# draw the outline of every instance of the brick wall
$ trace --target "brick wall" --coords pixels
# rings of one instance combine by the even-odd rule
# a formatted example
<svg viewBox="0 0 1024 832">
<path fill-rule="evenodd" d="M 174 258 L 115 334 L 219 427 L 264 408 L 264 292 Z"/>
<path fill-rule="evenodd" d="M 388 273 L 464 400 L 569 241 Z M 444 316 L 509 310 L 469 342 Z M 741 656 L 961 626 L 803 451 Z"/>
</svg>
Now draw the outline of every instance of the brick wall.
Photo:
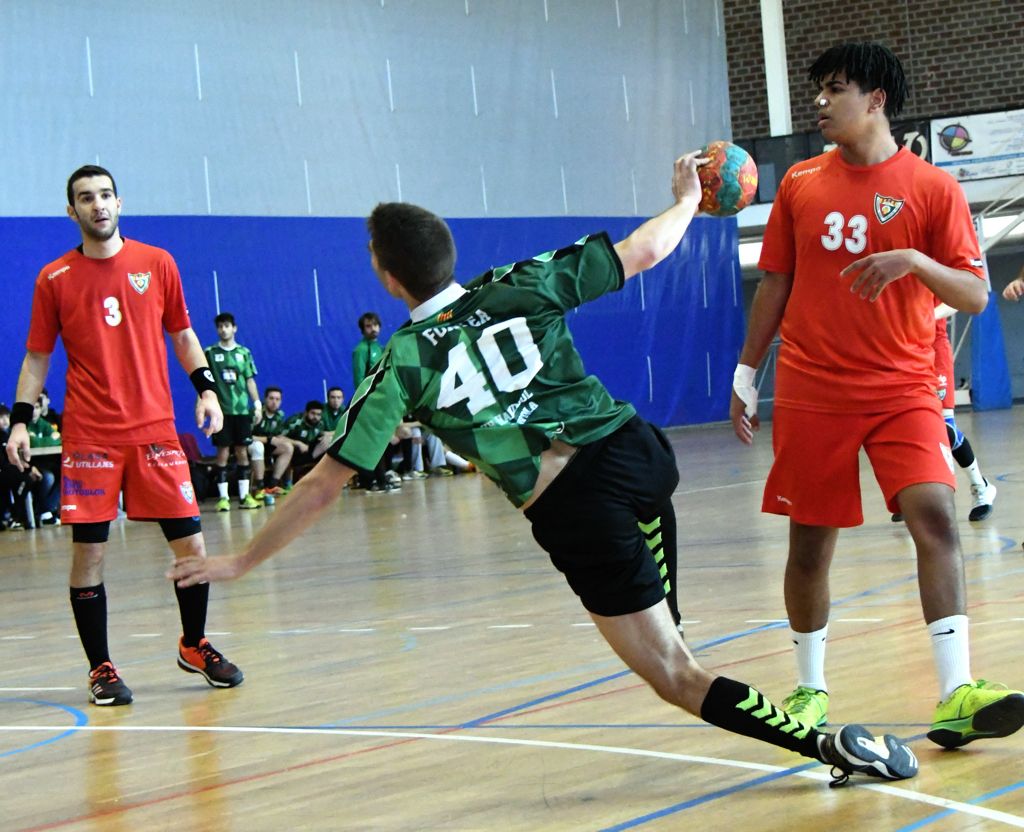
<svg viewBox="0 0 1024 832">
<path fill-rule="evenodd" d="M 911 96 L 901 117 L 1024 108 L 1024 0 L 847 0 L 841 5 L 830 0 L 785 0 L 784 8 L 793 132 L 814 130 L 813 89 L 806 79 L 806 68 L 827 47 L 847 40 L 874 40 L 887 44 L 900 58 L 908 75 Z M 730 96 L 733 136 L 762 136 L 770 134 L 764 70 L 759 0 L 722 0 L 730 77 Z"/>
</svg>

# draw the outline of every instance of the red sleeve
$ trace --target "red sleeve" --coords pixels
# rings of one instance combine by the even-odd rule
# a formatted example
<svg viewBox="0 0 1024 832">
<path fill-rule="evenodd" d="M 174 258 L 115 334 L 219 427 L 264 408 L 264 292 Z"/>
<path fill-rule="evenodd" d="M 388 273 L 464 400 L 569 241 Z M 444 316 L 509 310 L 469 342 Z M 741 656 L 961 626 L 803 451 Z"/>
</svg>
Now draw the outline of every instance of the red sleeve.
<svg viewBox="0 0 1024 832">
<path fill-rule="evenodd" d="M 795 244 L 792 215 L 790 207 L 790 184 L 792 180 L 788 170 L 777 192 L 765 230 L 758 266 L 764 272 L 792 275 L 795 270 Z"/>
<path fill-rule="evenodd" d="M 42 272 L 36 280 L 34 292 L 29 332 L 26 344 L 27 351 L 48 354 L 53 352 L 61 328 L 53 291 L 53 282 Z"/>
<path fill-rule="evenodd" d="M 190 328 L 191 324 L 186 305 L 179 272 L 174 260 L 168 254 L 164 267 L 164 308 L 162 320 L 165 331 L 172 333 L 178 332 Z"/>
<path fill-rule="evenodd" d="M 972 272 L 984 280 L 985 276 L 979 245 L 966 198 L 959 184 L 945 172 L 940 172 L 945 186 L 936 190 L 941 195 L 935 206 L 930 229 L 931 257 L 941 264 L 954 269 Z"/>
</svg>

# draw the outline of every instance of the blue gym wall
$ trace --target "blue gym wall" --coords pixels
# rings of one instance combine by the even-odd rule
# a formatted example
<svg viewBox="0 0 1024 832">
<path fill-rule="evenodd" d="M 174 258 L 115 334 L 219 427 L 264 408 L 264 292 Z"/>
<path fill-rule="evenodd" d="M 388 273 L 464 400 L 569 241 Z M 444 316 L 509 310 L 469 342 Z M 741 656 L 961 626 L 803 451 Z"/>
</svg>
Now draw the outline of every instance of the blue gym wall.
<svg viewBox="0 0 1024 832">
<path fill-rule="evenodd" d="M 359 336 L 355 321 L 367 309 L 381 313 L 386 337 L 408 314 L 381 290 L 368 266 L 363 218 L 377 201 L 416 201 L 450 219 L 460 253 L 457 277 L 465 280 L 483 270 L 565 244 L 587 232 L 604 229 L 617 239 L 668 205 L 671 162 L 681 152 L 730 133 L 720 0 L 336 0 L 70 4 L 56 0 L 0 4 L 0 65 L 7 199 L 0 207 L 0 244 L 4 253 L 0 400 L 10 401 L 24 345 L 32 281 L 42 265 L 79 242 L 75 226 L 63 217 L 65 176 L 82 163 L 99 163 L 114 171 L 124 203 L 122 233 L 169 249 L 180 265 L 195 329 L 204 345 L 216 339 L 211 319 L 219 307 L 239 317 L 239 340 L 254 349 L 261 383 L 283 386 L 289 412 L 337 382 L 350 393 L 349 355 Z M 725 418 L 731 375 L 744 329 L 734 220 L 699 219 L 675 256 L 622 291 L 570 316 L 570 322 L 589 369 L 659 425 L 685 424 Z M 171 369 L 180 427 L 189 424 L 192 394 L 182 371 Z M 56 354 L 47 384 L 59 407 L 63 398 L 63 355 Z"/>
</svg>

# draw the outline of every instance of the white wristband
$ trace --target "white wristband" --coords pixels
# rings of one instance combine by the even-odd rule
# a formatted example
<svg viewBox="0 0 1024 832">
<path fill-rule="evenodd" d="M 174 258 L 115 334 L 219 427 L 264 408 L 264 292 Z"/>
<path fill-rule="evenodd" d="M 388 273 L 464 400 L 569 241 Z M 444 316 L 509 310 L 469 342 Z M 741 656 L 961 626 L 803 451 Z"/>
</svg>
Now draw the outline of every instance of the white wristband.
<svg viewBox="0 0 1024 832">
<path fill-rule="evenodd" d="M 758 391 L 755 385 L 756 369 L 745 364 L 738 364 L 734 372 L 733 389 L 745 406 L 745 413 L 748 418 L 754 417 L 757 413 Z"/>
<path fill-rule="evenodd" d="M 733 381 L 734 387 L 743 386 L 754 386 L 756 374 L 756 369 L 747 365 L 742 364 L 738 364 L 734 372 L 734 377 Z"/>
</svg>

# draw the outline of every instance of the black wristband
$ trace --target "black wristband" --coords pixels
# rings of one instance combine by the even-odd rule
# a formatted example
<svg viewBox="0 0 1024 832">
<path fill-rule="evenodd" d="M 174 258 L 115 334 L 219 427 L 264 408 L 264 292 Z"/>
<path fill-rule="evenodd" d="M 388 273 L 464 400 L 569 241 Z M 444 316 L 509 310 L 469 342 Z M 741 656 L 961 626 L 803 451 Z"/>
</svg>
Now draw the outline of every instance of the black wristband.
<svg viewBox="0 0 1024 832">
<path fill-rule="evenodd" d="M 15 402 L 11 408 L 10 419 L 11 425 L 22 424 L 29 425 L 32 421 L 34 409 L 34 404 L 26 402 Z"/>
<path fill-rule="evenodd" d="M 190 374 L 190 379 L 199 395 L 206 391 L 211 391 L 216 392 L 216 387 L 213 374 L 209 367 L 199 367 Z"/>
</svg>

